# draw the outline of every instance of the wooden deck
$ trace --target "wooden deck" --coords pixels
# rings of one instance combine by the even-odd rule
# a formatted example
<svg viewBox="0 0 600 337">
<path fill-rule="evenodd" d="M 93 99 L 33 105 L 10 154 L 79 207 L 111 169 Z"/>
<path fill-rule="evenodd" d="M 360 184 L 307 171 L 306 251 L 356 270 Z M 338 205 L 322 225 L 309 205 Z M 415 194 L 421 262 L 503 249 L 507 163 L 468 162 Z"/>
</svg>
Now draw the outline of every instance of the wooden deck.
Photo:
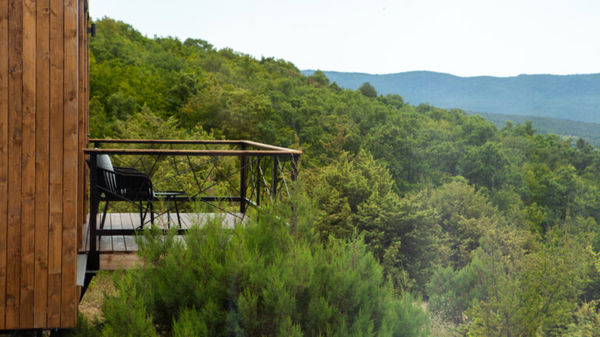
<svg viewBox="0 0 600 337">
<path fill-rule="evenodd" d="M 141 262 L 137 256 L 138 247 L 135 236 L 120 235 L 118 236 L 103 236 L 97 239 L 97 244 L 100 254 L 100 270 L 111 270 L 128 269 L 141 264 Z M 216 217 L 223 217 L 223 226 L 227 228 L 233 228 L 238 224 L 246 221 L 247 218 L 241 219 L 242 214 L 202 213 L 180 213 L 181 224 L 181 228 L 188 229 L 195 225 L 201 226 L 210 220 Z M 108 213 L 107 218 L 104 225 L 104 229 L 134 229 L 139 227 L 141 223 L 139 214 L 135 213 Z M 86 252 L 90 250 L 90 230 L 88 221 L 84 226 L 83 248 L 80 253 Z M 168 228 L 167 214 L 163 214 L 155 219 L 154 226 L 164 229 Z M 171 214 L 171 226 L 179 227 L 176 214 Z M 99 213 L 97 222 L 99 227 L 101 215 Z"/>
</svg>

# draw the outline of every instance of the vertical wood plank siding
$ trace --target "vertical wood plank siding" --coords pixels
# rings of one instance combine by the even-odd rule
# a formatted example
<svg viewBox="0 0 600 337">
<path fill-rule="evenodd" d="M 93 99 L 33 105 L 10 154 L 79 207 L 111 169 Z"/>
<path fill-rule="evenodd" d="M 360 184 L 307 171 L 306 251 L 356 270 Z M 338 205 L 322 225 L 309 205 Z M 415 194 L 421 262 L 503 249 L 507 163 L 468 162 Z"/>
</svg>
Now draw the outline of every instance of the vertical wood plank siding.
<svg viewBox="0 0 600 337">
<path fill-rule="evenodd" d="M 63 0 L 50 0 L 50 7 L 50 124 L 50 152 L 49 189 L 51 202 L 49 206 L 49 239 L 48 284 L 48 327 L 60 326 L 60 312 L 62 269 L 62 232 L 63 210 L 63 153 L 64 149 L 63 140 L 63 64 L 64 52 L 63 39 L 64 23 Z"/>
<path fill-rule="evenodd" d="M 32 0 L 23 0 L 23 104 L 22 127 L 23 138 L 22 161 L 22 194 L 21 255 L 20 309 L 20 322 L 18 326 L 33 326 L 33 313 L 34 299 L 33 295 L 34 277 L 35 199 L 35 179 L 36 173 L 35 169 L 36 103 L 36 2 Z"/>
<path fill-rule="evenodd" d="M 9 37 L 8 41 L 9 59 L 9 154 L 8 163 L 9 175 L 8 194 L 8 209 L 7 278 L 6 294 L 7 298 L 6 309 L 6 328 L 14 329 L 19 327 L 20 301 L 20 280 L 22 207 L 22 154 L 23 132 L 22 123 L 23 101 L 23 5 L 22 0 L 10 0 L 9 15 Z"/>
<path fill-rule="evenodd" d="M 48 251 L 49 207 L 49 181 L 48 177 L 50 156 L 49 120 L 50 110 L 50 88 L 48 84 L 50 80 L 50 11 L 49 0 L 38 0 L 37 11 L 37 64 L 36 71 L 37 75 L 36 94 L 36 178 L 35 247 L 35 279 L 34 302 L 34 328 L 42 328 L 47 326 L 48 282 Z"/>
<path fill-rule="evenodd" d="M 86 125 L 87 115 L 88 98 L 87 85 L 87 39 L 88 33 L 79 34 L 79 63 L 78 61 L 79 69 L 79 106 L 78 118 L 79 142 L 78 147 L 81 149 L 85 148 L 87 143 L 87 132 L 81 132 L 87 129 Z M 85 195 L 86 174 L 85 176 L 86 165 L 84 161 L 80 159 L 78 170 L 78 195 Z M 87 15 L 84 4 L 79 3 L 79 17 L 84 19 L 79 21 L 79 32 L 87 32 Z M 87 212 L 85 209 L 85 197 L 78 199 L 78 224 L 84 224 Z M 77 242 L 77 250 L 82 249 L 83 237 L 83 226 L 78 226 L 77 237 L 82 239 Z"/>
<path fill-rule="evenodd" d="M 7 234 L 8 212 L 8 146 L 9 142 L 8 131 L 9 131 L 8 120 L 9 109 L 8 102 L 8 90 L 9 86 L 8 73 L 8 46 L 6 43 L 9 34 L 8 23 L 9 3 L 5 0 L 0 0 L 0 40 L 3 44 L 0 49 L 0 327 L 6 326 L 6 294 L 7 260 Z"/>
<path fill-rule="evenodd" d="M 63 244 L 62 258 L 63 264 L 61 312 L 61 326 L 74 326 L 76 322 L 78 300 L 77 295 L 76 276 L 78 208 L 77 200 L 78 196 L 78 146 L 79 142 L 78 135 L 79 118 L 78 117 L 79 91 L 78 38 L 78 9 L 77 0 L 64 0 L 64 58 L 64 120 L 64 170 L 63 179 L 64 183 L 63 228 L 62 238 Z"/>
<path fill-rule="evenodd" d="M 80 289 L 76 285 L 76 258 L 85 219 L 85 166 L 83 152 L 87 142 L 88 114 L 87 15 L 83 0 L 0 0 L 0 280 L 0 330 L 43 328 L 67 328 L 75 326 Z"/>
</svg>

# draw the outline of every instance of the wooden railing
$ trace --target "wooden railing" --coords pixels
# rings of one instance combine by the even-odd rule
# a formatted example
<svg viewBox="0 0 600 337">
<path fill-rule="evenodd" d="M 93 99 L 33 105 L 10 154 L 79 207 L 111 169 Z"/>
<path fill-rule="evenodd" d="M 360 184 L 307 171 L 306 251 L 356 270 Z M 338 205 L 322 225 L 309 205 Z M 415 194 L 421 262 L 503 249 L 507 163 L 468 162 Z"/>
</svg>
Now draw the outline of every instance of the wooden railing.
<svg viewBox="0 0 600 337">
<path fill-rule="evenodd" d="M 131 166 L 148 175 L 153 181 L 155 190 L 166 189 L 170 190 L 177 189 L 179 194 L 173 197 L 188 202 L 192 201 L 197 204 L 206 204 L 209 208 L 245 217 L 250 206 L 258 209 L 275 200 L 289 197 L 289 181 L 296 179 L 298 172 L 298 160 L 303 152 L 249 141 L 210 140 L 206 141 L 174 140 L 126 140 L 90 139 L 88 148 L 83 151 L 88 158 L 90 173 L 89 197 L 90 201 L 88 269 L 93 272 L 99 269 L 99 253 L 96 239 L 102 236 L 135 235 L 139 230 L 127 229 L 110 229 L 98 228 L 98 214 L 100 202 L 106 201 L 106 192 L 99 187 L 98 156 L 105 154 L 110 156 L 116 166 Z M 158 210 L 152 208 L 148 210 L 151 214 L 146 223 L 152 222 Z M 228 195 L 215 195 L 225 191 Z M 186 229 L 180 228 L 179 233 L 184 233 Z"/>
</svg>

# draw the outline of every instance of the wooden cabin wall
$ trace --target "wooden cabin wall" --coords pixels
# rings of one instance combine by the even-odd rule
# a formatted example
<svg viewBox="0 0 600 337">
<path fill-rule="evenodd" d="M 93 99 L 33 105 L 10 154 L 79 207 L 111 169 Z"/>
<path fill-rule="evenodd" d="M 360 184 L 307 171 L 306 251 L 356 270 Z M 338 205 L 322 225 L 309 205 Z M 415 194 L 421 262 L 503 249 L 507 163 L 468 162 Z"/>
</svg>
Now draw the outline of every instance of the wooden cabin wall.
<svg viewBox="0 0 600 337">
<path fill-rule="evenodd" d="M 85 169 L 82 150 L 87 136 L 87 70 L 87 55 L 87 15 L 84 11 L 84 0 L 0 0 L 0 325 L 0 329 L 63 328 L 75 326 L 79 293 L 76 284 L 76 257 L 84 216 L 84 182 Z"/>
</svg>

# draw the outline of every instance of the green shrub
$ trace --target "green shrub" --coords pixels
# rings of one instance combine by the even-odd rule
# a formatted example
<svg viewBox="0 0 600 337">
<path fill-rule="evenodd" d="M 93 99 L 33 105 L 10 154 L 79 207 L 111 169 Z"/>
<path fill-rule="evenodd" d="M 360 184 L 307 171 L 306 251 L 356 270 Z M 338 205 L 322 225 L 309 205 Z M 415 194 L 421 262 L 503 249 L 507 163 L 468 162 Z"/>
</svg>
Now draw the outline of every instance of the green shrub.
<svg viewBox="0 0 600 337">
<path fill-rule="evenodd" d="M 429 296 L 429 310 L 443 319 L 458 324 L 463 322 L 463 313 L 468 309 L 475 305 L 487 295 L 487 271 L 476 252 L 470 264 L 458 271 L 454 271 L 452 267 L 439 267 L 435 272 L 427 286 L 427 292 Z"/>
<path fill-rule="evenodd" d="M 101 330 L 100 332 L 99 322 L 95 321 L 90 321 L 86 316 L 79 312 L 77 318 L 77 324 L 76 328 L 71 330 L 66 333 L 66 336 L 89 337 L 97 337 L 101 336 Z"/>
<path fill-rule="evenodd" d="M 104 335 L 151 335 L 158 332 L 162 335 L 183 336 L 349 336 L 426 336 L 428 332 L 428 317 L 418 306 L 418 300 L 406 293 L 396 296 L 391 283 L 384 280 L 382 268 L 367 248 L 361 236 L 346 241 L 333 239 L 325 246 L 311 228 L 313 217 L 305 204 L 297 203 L 292 210 L 280 208 L 280 214 L 262 212 L 260 222 L 225 230 L 218 220 L 192 230 L 181 240 L 174 235 L 169 235 L 166 239 L 159 233 L 148 234 L 140 243 L 140 253 L 146 264 L 146 268 L 130 272 L 120 281 L 118 294 L 107 298 L 104 308 L 105 314 Z"/>
<path fill-rule="evenodd" d="M 102 310 L 104 317 L 104 328 L 102 332 L 102 336 L 129 336 L 133 337 L 142 336 L 156 336 L 151 317 L 146 310 L 146 306 L 142 297 L 138 296 L 138 290 L 131 275 L 124 272 L 118 280 L 115 276 L 115 282 L 118 290 L 116 294 L 107 298 L 102 306 Z"/>
</svg>

